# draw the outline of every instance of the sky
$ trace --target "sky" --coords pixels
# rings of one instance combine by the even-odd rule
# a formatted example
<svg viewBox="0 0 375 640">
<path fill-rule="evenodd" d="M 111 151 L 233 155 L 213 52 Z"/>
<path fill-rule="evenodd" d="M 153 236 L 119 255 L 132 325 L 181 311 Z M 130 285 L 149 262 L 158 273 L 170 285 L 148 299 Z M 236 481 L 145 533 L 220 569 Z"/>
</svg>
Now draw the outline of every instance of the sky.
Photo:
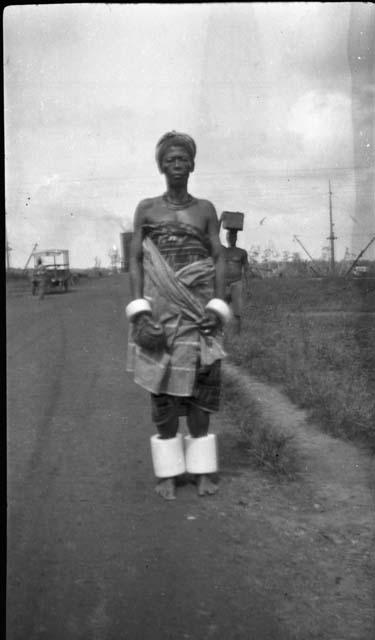
<svg viewBox="0 0 375 640">
<path fill-rule="evenodd" d="M 212 201 L 219 215 L 225 209 L 245 212 L 245 229 L 238 237 L 238 245 L 250 251 L 255 247 L 273 250 L 277 254 L 297 252 L 306 257 L 295 239 L 296 235 L 315 259 L 329 243 L 329 180 L 331 185 L 336 257 L 342 259 L 347 249 L 353 257 L 375 236 L 374 193 L 375 6 L 369 3 L 283 3 L 121 4 L 65 4 L 8 6 L 4 13 L 5 199 L 6 227 L 11 267 L 23 267 L 36 243 L 39 249 L 69 248 L 71 267 L 88 268 L 98 259 L 103 267 L 109 266 L 111 249 L 120 247 L 120 232 L 131 230 L 134 211 L 139 200 L 165 192 L 165 182 L 155 163 L 155 146 L 162 133 L 174 129 L 190 133 L 198 144 L 195 171 L 190 177 L 189 192 Z M 366 255 L 375 258 L 375 242 Z"/>
</svg>

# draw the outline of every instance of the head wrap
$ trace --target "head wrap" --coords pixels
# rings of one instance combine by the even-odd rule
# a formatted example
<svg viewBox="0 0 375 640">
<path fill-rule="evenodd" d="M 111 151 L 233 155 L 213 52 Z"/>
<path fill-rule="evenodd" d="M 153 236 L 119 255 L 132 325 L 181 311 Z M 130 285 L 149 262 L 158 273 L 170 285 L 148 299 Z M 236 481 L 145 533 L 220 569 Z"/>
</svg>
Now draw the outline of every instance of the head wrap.
<svg viewBox="0 0 375 640">
<path fill-rule="evenodd" d="M 173 130 L 163 135 L 157 143 L 155 157 L 156 157 L 156 161 L 160 171 L 161 171 L 161 164 L 164 156 L 170 146 L 182 146 L 188 153 L 193 165 L 196 153 L 196 145 L 193 139 L 187 134 L 179 132 Z"/>
</svg>

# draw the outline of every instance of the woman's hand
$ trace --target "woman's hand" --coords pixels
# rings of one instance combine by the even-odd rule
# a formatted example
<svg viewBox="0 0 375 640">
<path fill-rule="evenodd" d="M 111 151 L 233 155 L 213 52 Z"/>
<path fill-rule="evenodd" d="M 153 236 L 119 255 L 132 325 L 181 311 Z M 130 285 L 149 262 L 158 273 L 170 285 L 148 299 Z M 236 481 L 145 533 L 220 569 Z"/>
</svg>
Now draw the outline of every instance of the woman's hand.
<svg viewBox="0 0 375 640">
<path fill-rule="evenodd" d="M 166 339 L 163 328 L 161 324 L 153 320 L 150 314 L 145 312 L 137 315 L 133 322 L 133 335 L 135 343 L 143 349 L 151 351 L 163 351 L 166 347 Z"/>
<path fill-rule="evenodd" d="M 204 335 L 209 336 L 214 335 L 217 331 L 221 329 L 222 324 L 219 316 L 212 311 L 206 310 L 203 318 L 199 325 L 200 332 Z"/>
</svg>

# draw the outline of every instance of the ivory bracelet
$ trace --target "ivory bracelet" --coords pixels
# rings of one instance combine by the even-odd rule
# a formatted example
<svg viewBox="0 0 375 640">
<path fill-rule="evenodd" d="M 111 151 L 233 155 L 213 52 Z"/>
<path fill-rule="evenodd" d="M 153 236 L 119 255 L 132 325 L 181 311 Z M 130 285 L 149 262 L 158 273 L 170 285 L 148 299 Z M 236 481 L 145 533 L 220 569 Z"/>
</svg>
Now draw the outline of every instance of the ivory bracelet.
<svg viewBox="0 0 375 640">
<path fill-rule="evenodd" d="M 224 324 L 228 322 L 231 318 L 231 312 L 230 308 L 227 303 L 223 300 L 219 298 L 213 298 L 206 304 L 206 310 L 209 310 L 215 313 L 219 316 L 221 320 Z"/>
<path fill-rule="evenodd" d="M 127 317 L 130 321 L 134 319 L 137 314 L 146 312 L 151 313 L 151 306 L 147 299 L 142 298 L 138 298 L 140 299 L 135 299 L 130 302 L 125 308 L 126 314 Z"/>
</svg>

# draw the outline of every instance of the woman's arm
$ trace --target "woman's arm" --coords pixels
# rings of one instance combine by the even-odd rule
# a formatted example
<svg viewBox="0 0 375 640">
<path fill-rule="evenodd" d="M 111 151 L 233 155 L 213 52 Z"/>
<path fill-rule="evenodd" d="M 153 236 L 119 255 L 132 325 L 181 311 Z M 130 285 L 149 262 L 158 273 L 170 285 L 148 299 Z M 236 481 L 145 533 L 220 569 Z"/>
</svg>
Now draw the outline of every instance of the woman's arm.
<svg viewBox="0 0 375 640">
<path fill-rule="evenodd" d="M 134 228 L 130 251 L 130 280 L 132 299 L 143 298 L 143 285 L 144 281 L 143 266 L 143 248 L 142 250 L 143 235 L 142 226 L 144 222 L 144 212 L 141 201 L 137 207 L 134 216 Z"/>
<path fill-rule="evenodd" d="M 219 223 L 215 209 L 213 205 L 210 203 L 208 210 L 208 232 L 211 248 L 211 255 L 214 261 L 215 267 L 215 296 L 218 298 L 224 299 L 224 276 L 225 264 L 223 252 L 223 248 L 220 241 L 219 232 Z"/>
</svg>

